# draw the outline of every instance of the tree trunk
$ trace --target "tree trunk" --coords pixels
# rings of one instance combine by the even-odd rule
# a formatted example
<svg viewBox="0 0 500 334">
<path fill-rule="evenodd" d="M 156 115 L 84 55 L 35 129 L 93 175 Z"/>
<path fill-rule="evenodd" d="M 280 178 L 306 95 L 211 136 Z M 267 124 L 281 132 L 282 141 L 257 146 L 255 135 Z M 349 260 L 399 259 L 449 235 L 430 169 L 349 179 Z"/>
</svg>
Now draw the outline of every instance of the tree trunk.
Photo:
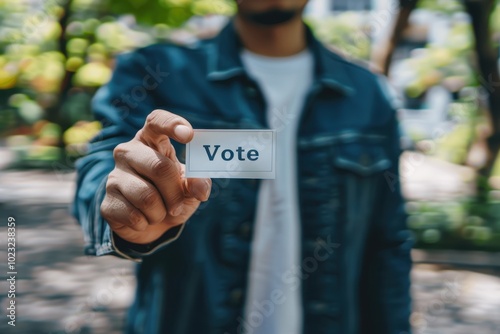
<svg viewBox="0 0 500 334">
<path fill-rule="evenodd" d="M 412 12 L 415 8 L 419 0 L 399 0 L 399 9 L 392 33 L 389 39 L 381 51 L 382 55 L 380 58 L 380 66 L 381 70 L 384 75 L 388 76 L 393 54 L 396 47 L 401 38 L 404 31 L 408 26 L 409 18 Z"/>
<path fill-rule="evenodd" d="M 480 183 L 478 196 L 486 196 L 484 187 L 488 188 L 487 180 L 491 175 L 494 165 L 500 150 L 500 75 L 498 65 L 498 49 L 493 45 L 490 24 L 490 15 L 495 5 L 495 0 L 464 0 L 465 7 L 471 18 L 475 40 L 476 62 L 480 77 L 479 80 L 488 96 L 489 114 L 491 122 L 492 133 L 488 140 L 488 158 L 484 167 L 479 170 L 480 176 L 483 180 L 478 182 Z"/>
<path fill-rule="evenodd" d="M 66 70 L 64 77 L 61 82 L 59 88 L 59 92 L 58 101 L 55 105 L 48 108 L 47 113 L 47 117 L 48 121 L 56 123 L 62 125 L 65 129 L 67 126 L 64 122 L 63 118 L 61 114 L 61 106 L 65 99 L 68 93 L 72 86 L 71 84 L 74 73 Z M 59 24 L 61 28 L 61 34 L 58 40 L 59 51 L 64 55 L 65 59 L 69 58 L 68 57 L 67 50 L 67 40 L 65 35 L 70 15 L 71 15 L 70 11 L 72 2 L 72 0 L 66 0 L 63 6 L 63 14 L 59 20 Z"/>
</svg>

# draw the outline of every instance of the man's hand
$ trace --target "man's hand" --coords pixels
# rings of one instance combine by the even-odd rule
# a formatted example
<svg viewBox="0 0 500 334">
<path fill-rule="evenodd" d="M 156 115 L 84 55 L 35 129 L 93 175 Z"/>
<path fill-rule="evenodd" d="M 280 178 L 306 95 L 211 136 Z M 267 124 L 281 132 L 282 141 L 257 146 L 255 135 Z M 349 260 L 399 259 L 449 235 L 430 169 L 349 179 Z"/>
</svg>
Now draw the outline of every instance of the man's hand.
<svg viewBox="0 0 500 334">
<path fill-rule="evenodd" d="M 184 174 L 184 165 L 179 162 L 175 154 L 175 150 L 170 141 L 170 137 L 180 143 L 187 143 L 193 139 L 193 130 L 189 122 L 179 116 L 163 110 L 155 110 L 148 116 L 144 126 L 131 141 L 119 145 L 114 149 L 115 168 L 109 175 L 106 187 L 106 194 L 101 207 L 101 215 L 109 224 L 112 230 L 120 237 L 126 241 L 138 244 L 149 244 L 161 237 L 168 229 L 186 222 L 199 206 L 201 201 L 206 201 L 210 195 L 211 185 L 211 179 L 185 179 Z"/>
</svg>

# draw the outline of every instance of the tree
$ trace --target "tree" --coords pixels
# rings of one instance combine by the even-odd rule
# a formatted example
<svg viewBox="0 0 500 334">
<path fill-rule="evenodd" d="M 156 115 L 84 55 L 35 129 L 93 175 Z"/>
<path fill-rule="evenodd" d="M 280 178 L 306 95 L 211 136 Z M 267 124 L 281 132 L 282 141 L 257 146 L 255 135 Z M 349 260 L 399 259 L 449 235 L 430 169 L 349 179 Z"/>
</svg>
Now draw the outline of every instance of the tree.
<svg viewBox="0 0 500 334">
<path fill-rule="evenodd" d="M 416 7 L 418 0 L 399 0 L 399 9 L 391 35 L 387 43 L 382 51 L 381 62 L 381 72 L 388 77 L 393 54 L 397 45 L 401 38 L 404 31 L 408 26 L 409 18 L 411 14 Z"/>
<path fill-rule="evenodd" d="M 220 14 L 230 14 L 234 9 L 234 3 L 227 0 L 168 0 L 164 1 L 156 0 L 136 1 L 138 0 L 119 0 L 105 1 L 99 0 L 99 17 L 109 13 L 116 15 L 133 14 L 135 18 L 139 23 L 150 27 L 156 24 L 165 24 L 172 27 L 178 27 L 185 23 L 188 19 L 195 15 Z M 47 110 L 47 120 L 61 125 L 64 130 L 72 125 L 64 115 L 63 106 L 73 85 L 73 79 L 75 75 L 75 71 L 66 67 L 65 74 L 60 85 L 58 103 Z M 60 1 L 62 12 L 58 22 L 62 32 L 58 39 L 58 50 L 67 61 L 70 57 L 68 50 L 68 37 L 67 30 L 68 26 L 74 18 L 75 14 L 72 9 L 78 1 L 68 0 Z"/>
<path fill-rule="evenodd" d="M 488 97 L 488 108 L 491 126 L 491 134 L 488 140 L 488 155 L 486 163 L 479 171 L 482 177 L 487 178 L 491 175 L 492 170 L 499 154 L 500 148 L 500 74 L 498 66 L 498 60 L 499 56 L 498 49 L 498 45 L 494 46 L 492 42 L 492 35 L 490 25 L 490 16 L 496 3 L 496 0 L 464 0 L 465 7 L 471 18 L 475 38 L 476 64 L 480 78 L 479 80 L 486 92 Z"/>
<path fill-rule="evenodd" d="M 467 12 L 471 18 L 473 31 L 475 42 L 476 67 L 479 74 L 479 82 L 483 87 L 487 93 L 488 107 L 488 113 L 492 130 L 489 138 L 487 147 L 488 151 L 486 164 L 479 170 L 478 185 L 478 199 L 485 200 L 488 193 L 488 179 L 491 174 L 500 152 L 500 74 L 498 66 L 498 45 L 494 45 L 492 35 L 490 17 L 496 4 L 496 0 L 461 0 Z M 425 2 L 429 6 L 436 6 L 440 5 L 436 1 L 416 0 L 399 0 L 399 8 L 393 29 L 388 41 L 384 55 L 381 59 L 380 64 L 381 71 L 388 76 L 393 55 L 396 46 L 400 40 L 404 31 L 408 25 L 408 21 L 412 11 L 419 5 Z M 455 8 L 453 2 L 450 2 L 446 5 Z M 449 7 L 444 10 L 450 10 Z"/>
</svg>

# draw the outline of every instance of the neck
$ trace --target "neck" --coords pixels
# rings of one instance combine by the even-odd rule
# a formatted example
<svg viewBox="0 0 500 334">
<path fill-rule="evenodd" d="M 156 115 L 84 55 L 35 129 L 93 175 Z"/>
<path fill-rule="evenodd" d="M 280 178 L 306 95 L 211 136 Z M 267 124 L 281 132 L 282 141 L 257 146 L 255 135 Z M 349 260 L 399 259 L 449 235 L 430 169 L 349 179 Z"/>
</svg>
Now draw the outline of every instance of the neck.
<svg viewBox="0 0 500 334">
<path fill-rule="evenodd" d="M 239 36 L 245 48 L 254 53 L 266 56 L 275 57 L 284 57 L 293 55 L 302 51 L 307 47 L 305 31 L 304 25 L 300 17 L 295 18 L 285 23 L 274 26 L 262 26 L 248 21 L 238 15 L 235 17 L 235 26 Z"/>
</svg>

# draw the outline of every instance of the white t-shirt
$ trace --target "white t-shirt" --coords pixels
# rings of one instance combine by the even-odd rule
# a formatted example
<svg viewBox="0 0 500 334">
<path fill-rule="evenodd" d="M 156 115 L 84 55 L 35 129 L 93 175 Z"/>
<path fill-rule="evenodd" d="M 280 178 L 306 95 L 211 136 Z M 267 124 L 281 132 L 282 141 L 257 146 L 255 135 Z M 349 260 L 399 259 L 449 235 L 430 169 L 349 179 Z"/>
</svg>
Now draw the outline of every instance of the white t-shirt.
<svg viewBox="0 0 500 334">
<path fill-rule="evenodd" d="M 267 103 L 267 120 L 270 128 L 277 130 L 276 180 L 263 180 L 259 191 L 250 265 L 248 286 L 243 327 L 246 333 L 259 334 L 274 334 L 278 333 L 299 334 L 302 329 L 302 304 L 300 287 L 283 278 L 286 273 L 294 272 L 300 262 L 300 225 L 296 169 L 296 141 L 298 124 L 306 96 L 312 84 L 314 63 L 312 55 L 308 50 L 289 57 L 268 57 L 255 54 L 245 50 L 242 54 L 242 61 L 249 74 L 260 86 Z"/>
</svg>

